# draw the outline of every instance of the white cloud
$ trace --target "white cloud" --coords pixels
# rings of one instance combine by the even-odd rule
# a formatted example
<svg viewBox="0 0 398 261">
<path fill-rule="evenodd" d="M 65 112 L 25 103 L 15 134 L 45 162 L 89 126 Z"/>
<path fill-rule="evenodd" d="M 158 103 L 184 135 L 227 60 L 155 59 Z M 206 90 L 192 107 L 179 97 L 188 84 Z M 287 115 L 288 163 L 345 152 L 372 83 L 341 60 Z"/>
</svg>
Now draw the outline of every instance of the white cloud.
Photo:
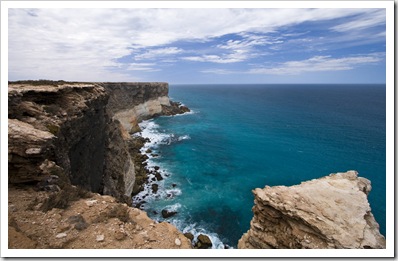
<svg viewBox="0 0 398 261">
<path fill-rule="evenodd" d="M 222 75 L 232 74 L 241 73 L 241 72 L 234 71 L 230 70 L 222 69 L 208 69 L 200 71 L 203 73 L 208 73 Z"/>
<path fill-rule="evenodd" d="M 126 69 L 126 70 L 133 71 L 145 71 L 149 72 L 160 71 L 159 69 L 156 69 L 152 67 L 156 64 L 152 63 L 130 63 Z"/>
<path fill-rule="evenodd" d="M 180 48 L 172 47 L 164 48 L 164 45 L 183 40 L 196 41 L 206 41 L 212 38 L 230 34 L 257 32 L 265 33 L 274 31 L 281 27 L 292 25 L 307 21 L 325 20 L 371 12 L 365 9 L 181 9 L 62 9 L 46 8 L 48 9 L 9 9 L 8 31 L 9 43 L 9 76 L 14 79 L 29 77 L 40 78 L 51 76 L 51 78 L 89 81 L 100 80 L 137 80 L 139 75 L 137 70 L 116 73 L 108 68 L 118 68 L 120 64 L 116 59 L 137 53 L 137 60 L 154 58 L 160 56 L 174 55 L 182 52 Z M 242 42 L 231 42 L 219 47 L 232 52 L 224 54 L 213 54 L 190 56 L 183 59 L 194 61 L 208 61 L 216 63 L 228 63 L 244 61 L 251 55 L 249 51 L 251 46 L 262 43 L 268 39 L 256 39 L 252 38 Z M 155 48 L 146 52 L 145 48 Z M 349 25 L 345 27 L 354 27 Z"/>
<path fill-rule="evenodd" d="M 247 59 L 247 54 L 244 52 L 233 52 L 235 53 L 220 55 L 212 55 L 192 56 L 183 57 L 180 59 L 184 60 L 200 62 L 207 62 L 223 64 L 241 62 Z"/>
<path fill-rule="evenodd" d="M 179 48 L 175 47 L 168 47 L 164 48 L 150 49 L 148 51 L 144 51 L 146 52 L 140 54 L 134 55 L 134 59 L 137 60 L 142 60 L 155 59 L 162 58 L 166 56 L 169 56 L 181 53 L 183 50 Z"/>
<path fill-rule="evenodd" d="M 285 75 L 295 75 L 308 72 L 333 71 L 351 70 L 356 66 L 375 63 L 379 62 L 383 59 L 380 54 L 372 54 L 374 55 L 359 56 L 353 57 L 333 58 L 329 56 L 315 56 L 306 60 L 292 61 L 285 62 L 281 64 L 272 67 L 260 68 L 262 67 L 249 70 L 248 73 L 255 74 L 262 74 Z"/>
<path fill-rule="evenodd" d="M 359 16 L 355 19 L 351 21 L 341 24 L 332 27 L 331 29 L 339 32 L 346 32 L 356 30 L 360 30 L 384 24 L 386 21 L 386 14 L 384 9 L 377 9 L 377 10 L 363 14 Z"/>
</svg>

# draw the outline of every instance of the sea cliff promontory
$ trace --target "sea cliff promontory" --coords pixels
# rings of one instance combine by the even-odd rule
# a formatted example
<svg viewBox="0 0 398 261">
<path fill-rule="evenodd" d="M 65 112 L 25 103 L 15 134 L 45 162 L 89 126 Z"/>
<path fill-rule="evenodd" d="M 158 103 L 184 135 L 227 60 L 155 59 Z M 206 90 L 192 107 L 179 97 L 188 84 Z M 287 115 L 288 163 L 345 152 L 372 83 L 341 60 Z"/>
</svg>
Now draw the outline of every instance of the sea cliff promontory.
<svg viewBox="0 0 398 261">
<path fill-rule="evenodd" d="M 255 197 L 253 211 L 254 215 L 249 231 L 243 235 L 238 244 L 238 248 L 245 249 L 266 248 L 323 249 L 327 248 L 340 249 L 347 248 L 352 249 L 385 248 L 385 238 L 379 233 L 379 226 L 372 214 L 367 196 L 371 189 L 371 184 L 369 180 L 358 176 L 357 171 L 347 171 L 349 172 L 331 174 L 325 177 L 309 181 L 290 187 L 282 186 L 266 187 L 262 189 L 258 188 L 252 191 Z"/>
</svg>

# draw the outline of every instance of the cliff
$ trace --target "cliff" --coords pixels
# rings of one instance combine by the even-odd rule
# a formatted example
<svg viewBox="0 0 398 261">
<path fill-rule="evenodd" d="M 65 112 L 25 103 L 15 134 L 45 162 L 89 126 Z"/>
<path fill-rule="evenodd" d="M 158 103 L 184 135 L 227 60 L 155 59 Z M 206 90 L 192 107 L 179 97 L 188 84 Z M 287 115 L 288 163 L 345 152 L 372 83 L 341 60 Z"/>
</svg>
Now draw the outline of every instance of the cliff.
<svg viewBox="0 0 398 261">
<path fill-rule="evenodd" d="M 281 186 L 271 187 L 267 186 L 263 189 L 256 188 L 253 192 L 255 197 L 253 211 L 254 215 L 249 231 L 242 236 L 238 243 L 238 248 L 336 248 L 385 248 L 385 239 L 379 232 L 379 226 L 372 215 L 367 196 L 371 189 L 370 181 L 361 177 L 357 177 L 358 173 L 354 171 L 343 173 L 332 174 L 322 178 L 309 181 L 291 187 Z"/>
<path fill-rule="evenodd" d="M 21 194 L 30 190 L 32 200 L 27 207 L 16 208 L 9 213 L 14 225 L 22 222 L 19 216 L 25 211 L 42 211 L 47 212 L 53 209 L 68 209 L 81 199 L 87 191 L 114 196 L 117 201 L 131 205 L 132 190 L 136 184 L 136 176 L 143 171 L 142 160 L 138 154 L 142 142 L 133 141 L 128 132 L 137 131 L 139 121 L 163 114 L 168 114 L 171 108 L 176 113 L 182 112 L 182 106 L 168 100 L 168 85 L 164 83 L 79 83 L 53 82 L 41 84 L 40 82 L 19 82 L 8 84 L 8 157 L 9 201 L 15 203 L 15 190 L 19 189 Z M 15 231 L 20 232 L 20 225 L 16 225 Z M 36 241 L 38 248 L 45 246 Z M 186 246 L 180 242 L 179 246 Z"/>
</svg>

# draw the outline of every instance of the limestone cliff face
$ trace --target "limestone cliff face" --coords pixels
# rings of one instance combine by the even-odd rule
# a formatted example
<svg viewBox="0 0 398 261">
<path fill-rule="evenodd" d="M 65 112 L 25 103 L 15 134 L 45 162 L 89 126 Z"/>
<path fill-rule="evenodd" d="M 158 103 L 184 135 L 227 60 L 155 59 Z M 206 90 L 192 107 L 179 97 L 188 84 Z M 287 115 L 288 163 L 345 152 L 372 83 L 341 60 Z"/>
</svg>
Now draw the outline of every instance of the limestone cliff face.
<svg viewBox="0 0 398 261">
<path fill-rule="evenodd" d="M 262 189 L 257 188 L 253 191 L 255 198 L 253 210 L 254 215 L 249 231 L 242 236 L 238 243 L 238 248 L 351 248 L 385 248 L 385 239 L 379 232 L 379 226 L 372 215 L 367 196 L 371 189 L 370 181 L 364 178 L 358 177 L 356 171 L 349 171 L 345 173 L 334 174 L 318 179 L 304 182 L 299 185 L 288 187 L 284 186 L 266 187 Z"/>
<path fill-rule="evenodd" d="M 38 182 L 42 180 L 53 172 L 62 172 L 66 181 L 94 192 L 111 195 L 124 202 L 131 204 L 131 197 L 135 182 L 136 170 L 139 166 L 135 166 L 131 148 L 129 143 L 130 137 L 129 133 L 139 130 L 138 122 L 161 114 L 164 106 L 170 106 L 167 83 L 78 83 L 70 84 L 66 83 L 61 85 L 54 85 L 36 86 L 28 84 L 10 84 L 8 97 L 9 105 L 9 177 L 10 183 L 19 183 Z M 52 165 L 51 171 L 45 166 Z"/>
<path fill-rule="evenodd" d="M 139 129 L 138 124 L 139 122 L 162 114 L 162 105 L 170 106 L 170 103 L 168 95 L 168 84 L 159 82 L 135 83 L 128 82 L 124 83 L 101 83 L 101 84 L 109 95 L 109 101 L 107 107 L 107 111 L 113 118 L 118 120 L 124 128 L 126 130 L 131 133 L 135 132 Z"/>
<path fill-rule="evenodd" d="M 44 86 L 10 85 L 8 95 L 8 109 L 9 127 L 8 140 L 9 144 L 8 153 L 9 179 L 10 183 L 21 183 L 41 181 L 45 177 L 53 173 L 49 173 L 45 169 L 49 162 L 54 163 L 62 170 L 64 178 L 69 179 L 72 184 L 76 184 L 93 191 L 99 191 L 101 187 L 101 176 L 103 172 L 106 134 L 105 130 L 109 120 L 105 112 L 105 107 L 108 98 L 103 88 L 92 84 L 75 84 L 77 85 Z"/>
</svg>

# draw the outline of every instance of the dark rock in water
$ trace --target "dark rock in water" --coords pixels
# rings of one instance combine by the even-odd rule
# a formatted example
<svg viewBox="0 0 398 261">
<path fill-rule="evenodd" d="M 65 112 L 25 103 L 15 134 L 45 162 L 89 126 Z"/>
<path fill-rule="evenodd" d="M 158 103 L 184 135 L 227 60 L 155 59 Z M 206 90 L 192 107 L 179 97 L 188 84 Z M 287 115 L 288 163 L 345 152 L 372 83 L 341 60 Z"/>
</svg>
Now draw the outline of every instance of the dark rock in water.
<svg viewBox="0 0 398 261">
<path fill-rule="evenodd" d="M 174 183 L 172 185 L 173 189 L 174 188 L 178 185 Z"/>
<path fill-rule="evenodd" d="M 152 151 L 152 150 L 148 148 L 146 151 L 146 153 L 150 154 Z"/>
<path fill-rule="evenodd" d="M 193 234 L 188 232 L 189 233 L 184 233 L 184 236 L 191 240 L 191 242 L 194 238 L 194 235 Z"/>
<path fill-rule="evenodd" d="M 155 193 L 156 194 L 158 190 L 158 184 L 152 184 L 152 187 L 151 185 L 153 193 Z"/>
<path fill-rule="evenodd" d="M 158 157 L 160 155 L 158 154 L 152 153 L 151 156 L 154 157 Z"/>
<path fill-rule="evenodd" d="M 145 142 L 149 142 L 152 141 L 148 138 L 145 138 L 144 140 Z"/>
<path fill-rule="evenodd" d="M 198 246 L 196 247 L 200 249 L 204 249 L 211 248 L 212 247 L 212 243 L 210 239 L 207 235 L 200 234 L 198 237 L 198 241 L 195 246 Z"/>
<path fill-rule="evenodd" d="M 154 174 L 156 178 L 158 181 L 163 180 L 163 178 L 160 173 L 156 172 Z"/>
<path fill-rule="evenodd" d="M 162 105 L 162 114 L 170 116 L 171 115 L 182 114 L 186 112 L 189 112 L 190 110 L 189 108 L 185 106 L 178 102 L 176 102 L 170 101 L 170 106 L 164 105 Z"/>
<path fill-rule="evenodd" d="M 160 169 L 160 167 L 158 166 L 154 166 L 154 168 L 156 171 Z"/>
<path fill-rule="evenodd" d="M 175 215 L 176 214 L 178 213 L 175 211 L 171 211 L 164 209 L 163 209 L 161 213 L 163 218 L 168 218 Z"/>
<path fill-rule="evenodd" d="M 155 210 L 151 212 L 154 214 L 157 215 L 159 213 Z"/>
<path fill-rule="evenodd" d="M 142 206 L 143 208 L 143 204 L 147 202 L 145 201 L 140 201 L 142 202 L 137 202 L 139 203 L 135 204 L 135 208 L 137 208 L 141 209 Z"/>
</svg>

